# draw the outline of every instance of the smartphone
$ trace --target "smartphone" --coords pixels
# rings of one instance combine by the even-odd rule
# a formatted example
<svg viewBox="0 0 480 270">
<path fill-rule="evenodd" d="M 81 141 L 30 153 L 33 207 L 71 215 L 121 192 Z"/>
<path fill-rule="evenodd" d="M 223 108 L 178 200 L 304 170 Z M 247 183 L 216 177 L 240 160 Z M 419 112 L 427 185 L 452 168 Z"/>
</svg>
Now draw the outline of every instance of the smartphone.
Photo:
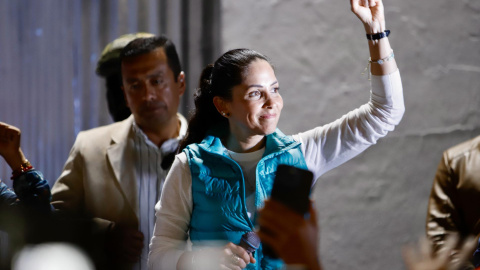
<svg viewBox="0 0 480 270">
<path fill-rule="evenodd" d="M 287 165 L 278 165 L 276 175 L 271 194 L 271 198 L 284 204 L 300 214 L 304 215 L 304 214 L 308 213 L 310 201 L 309 199 L 313 178 L 313 173 L 307 170 Z"/>
<path fill-rule="evenodd" d="M 282 203 L 305 217 L 308 217 L 310 201 L 309 199 L 313 178 L 313 173 L 307 170 L 302 169 L 287 165 L 278 165 L 276 175 L 274 181 L 270 198 Z M 271 258 L 278 258 L 278 257 L 270 246 L 263 244 L 263 254 Z M 265 230 L 265 228 L 260 227 L 260 230 Z"/>
</svg>

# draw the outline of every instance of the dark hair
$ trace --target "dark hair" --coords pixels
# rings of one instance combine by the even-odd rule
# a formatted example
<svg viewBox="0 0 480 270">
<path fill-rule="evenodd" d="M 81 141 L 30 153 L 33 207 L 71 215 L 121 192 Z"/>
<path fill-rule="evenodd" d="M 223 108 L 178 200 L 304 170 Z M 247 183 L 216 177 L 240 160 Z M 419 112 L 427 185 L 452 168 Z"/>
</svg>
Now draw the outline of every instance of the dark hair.
<svg viewBox="0 0 480 270">
<path fill-rule="evenodd" d="M 114 122 L 122 121 L 130 116 L 131 112 L 129 108 L 126 104 L 125 98 L 123 92 L 121 88 L 122 84 L 121 74 L 119 72 L 105 77 L 106 87 L 106 93 L 108 108 L 110 114 Z"/>
<path fill-rule="evenodd" d="M 135 39 L 126 45 L 121 52 L 120 57 L 121 62 L 127 58 L 132 58 L 144 54 L 149 53 L 158 48 L 163 48 L 167 57 L 168 64 L 174 75 L 175 81 L 177 81 L 178 76 L 182 70 L 179 58 L 174 43 L 164 36 L 162 35 L 154 37 L 146 38 L 139 38 Z"/>
<path fill-rule="evenodd" d="M 180 145 L 179 152 L 183 150 L 188 144 L 201 142 L 209 130 L 214 128 L 222 132 L 228 131 L 228 119 L 220 115 L 213 103 L 213 98 L 217 96 L 228 101 L 232 99 L 232 88 L 237 85 L 241 84 L 244 75 L 248 72 L 248 68 L 251 63 L 259 59 L 264 60 L 270 63 L 269 59 L 265 56 L 253 50 L 247 49 L 234 49 L 225 53 L 212 64 L 207 65 L 202 72 L 199 83 L 199 87 L 196 90 L 194 97 L 195 109 L 192 114 L 189 122 L 186 136 Z"/>
</svg>

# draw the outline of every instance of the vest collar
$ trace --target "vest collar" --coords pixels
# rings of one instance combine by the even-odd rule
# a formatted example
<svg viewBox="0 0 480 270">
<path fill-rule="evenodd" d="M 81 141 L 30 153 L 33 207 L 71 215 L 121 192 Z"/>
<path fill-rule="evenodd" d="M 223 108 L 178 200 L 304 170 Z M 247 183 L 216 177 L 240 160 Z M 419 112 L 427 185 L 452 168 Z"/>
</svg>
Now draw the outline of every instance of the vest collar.
<svg viewBox="0 0 480 270">
<path fill-rule="evenodd" d="M 275 132 L 266 136 L 266 140 L 265 151 L 263 157 L 267 156 L 273 153 L 277 153 L 282 152 L 296 146 L 301 143 L 295 141 L 291 136 L 287 136 L 283 133 L 277 128 Z M 204 139 L 199 145 L 199 147 L 208 152 L 224 156 L 228 155 L 227 150 L 222 143 L 220 138 L 214 135 L 207 135 Z"/>
</svg>

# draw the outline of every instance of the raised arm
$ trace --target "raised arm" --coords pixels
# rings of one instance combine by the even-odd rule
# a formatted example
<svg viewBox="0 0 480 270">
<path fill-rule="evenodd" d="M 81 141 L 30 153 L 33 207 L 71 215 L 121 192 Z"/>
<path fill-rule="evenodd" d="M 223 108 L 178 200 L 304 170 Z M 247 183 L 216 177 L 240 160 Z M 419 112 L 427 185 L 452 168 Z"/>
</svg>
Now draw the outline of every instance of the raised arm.
<svg viewBox="0 0 480 270">
<path fill-rule="evenodd" d="M 14 170 L 20 168 L 26 159 L 21 149 L 20 145 L 21 135 L 21 131 L 17 127 L 1 122 L 0 123 L 0 154 L 5 160 L 11 169 Z"/>
<path fill-rule="evenodd" d="M 378 38 L 377 34 L 386 33 L 385 19 L 384 12 L 384 8 L 382 0 L 351 0 L 351 7 L 352 11 L 360 20 L 363 24 L 366 34 L 373 39 L 367 39 L 370 53 L 371 65 L 371 71 L 372 75 L 384 75 L 392 73 L 398 69 L 394 58 L 392 49 L 389 42 L 388 37 Z M 382 63 L 378 63 L 380 59 Z"/>
<path fill-rule="evenodd" d="M 403 116 L 405 109 L 403 98 L 403 89 L 399 71 L 396 65 L 395 60 L 391 55 L 392 51 L 387 37 L 380 38 L 368 40 L 372 62 L 371 66 L 372 72 L 370 101 L 358 108 L 351 111 L 335 121 L 326 125 L 317 127 L 294 136 L 296 140 L 302 142 L 302 147 L 309 169 L 313 171 L 316 179 L 325 172 L 342 164 L 359 154 L 385 136 L 398 125 Z M 353 12 L 362 22 L 368 35 L 379 33 L 385 30 L 385 22 L 383 10 L 383 5 L 381 1 L 370 1 L 368 8 L 362 0 L 351 0 L 351 7 Z M 382 63 L 378 63 L 378 59 L 384 59 Z"/>
<path fill-rule="evenodd" d="M 51 195 L 50 188 L 47 182 L 41 173 L 35 170 L 28 160 L 26 159 L 20 146 L 21 138 L 21 132 L 19 128 L 2 122 L 0 122 L 0 154 L 5 160 L 12 170 L 12 177 L 14 190 L 20 202 L 31 210 L 35 210 L 48 212 L 52 209 L 50 205 Z"/>
</svg>

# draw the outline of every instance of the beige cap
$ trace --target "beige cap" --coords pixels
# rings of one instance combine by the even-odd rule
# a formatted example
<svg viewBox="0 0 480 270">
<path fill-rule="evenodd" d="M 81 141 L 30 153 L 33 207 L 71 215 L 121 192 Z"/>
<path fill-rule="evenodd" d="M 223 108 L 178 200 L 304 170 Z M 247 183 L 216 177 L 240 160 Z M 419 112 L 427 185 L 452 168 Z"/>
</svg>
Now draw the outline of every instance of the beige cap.
<svg viewBox="0 0 480 270">
<path fill-rule="evenodd" d="M 96 73 L 101 76 L 106 77 L 114 73 L 119 72 L 120 59 L 119 59 L 122 49 L 129 43 L 135 39 L 139 38 L 143 38 L 154 37 L 155 35 L 150 33 L 140 32 L 139 33 L 127 34 L 123 35 L 106 45 L 102 53 L 100 58 L 97 63 Z"/>
</svg>

